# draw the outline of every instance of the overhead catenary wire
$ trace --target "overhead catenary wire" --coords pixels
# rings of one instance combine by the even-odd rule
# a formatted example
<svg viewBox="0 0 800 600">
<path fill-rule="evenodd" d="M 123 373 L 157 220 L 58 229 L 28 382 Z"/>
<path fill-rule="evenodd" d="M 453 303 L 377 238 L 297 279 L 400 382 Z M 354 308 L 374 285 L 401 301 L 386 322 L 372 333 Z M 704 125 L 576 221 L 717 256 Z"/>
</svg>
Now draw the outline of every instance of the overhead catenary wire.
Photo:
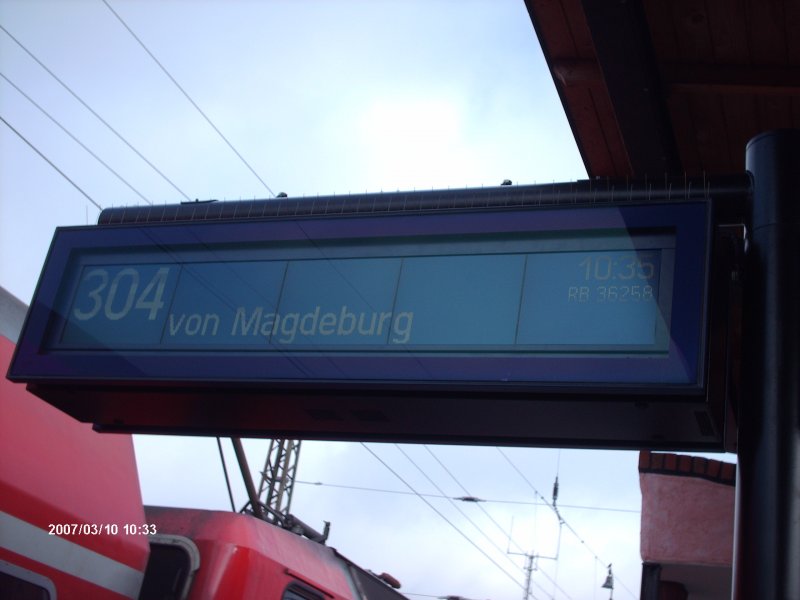
<svg viewBox="0 0 800 600">
<path fill-rule="evenodd" d="M 0 71 L 0 76 L 18 92 L 39 110 L 76 143 L 82 148 L 126 186 L 148 204 L 154 204 L 140 192 L 130 183 L 82 142 L 57 120 L 4 74 Z"/>
<path fill-rule="evenodd" d="M 86 109 L 142 160 L 188 201 L 192 199 L 149 160 L 112 126 L 62 80 L 1 24 L 0 29 L 10 38 L 32 59 L 56 81 Z"/>
<path fill-rule="evenodd" d="M 555 578 L 551 577 L 544 571 L 538 571 L 549 581 L 553 584 L 553 589 L 559 591 L 569 599 L 569 595 L 558 583 L 558 559 L 556 558 L 556 571 Z M 465 493 L 470 494 L 467 490 L 458 480 L 455 476 L 433 452 L 428 446 L 424 446 L 428 451 L 436 460 Z M 505 533 L 501 525 L 495 521 L 483 507 L 480 507 L 486 515 L 498 528 L 501 532 Z M 528 579 L 531 583 L 546 593 L 546 590 L 535 581 Z M 561 538 L 561 521 L 559 515 L 559 546 Z M 513 541 L 515 546 L 524 553 L 524 551 L 516 541 Z M 556 594 L 554 590 L 553 596 Z M 559 556 L 556 552 L 556 557 Z"/>
<path fill-rule="evenodd" d="M 503 554 L 516 567 L 521 569 L 521 567 L 512 561 L 504 552 L 502 548 L 498 547 L 494 541 L 470 518 L 458 507 L 452 499 L 447 498 L 450 502 L 458 511 L 463 516 L 486 538 L 494 548 Z M 443 491 L 423 469 L 397 444 L 394 445 L 418 471 L 443 495 Z M 541 571 L 542 575 L 547 579 L 554 584 L 554 588 L 561 592 L 568 600 L 572 600 L 570 596 L 557 583 L 557 582 L 543 571 Z M 547 591 L 537 582 L 532 580 L 528 580 L 529 583 L 535 586 L 547 595 Z M 534 596 L 528 586 L 522 586 L 528 596 Z"/>
<path fill-rule="evenodd" d="M 559 517 L 562 523 L 578 540 L 581 544 L 593 557 L 596 563 L 600 564 L 604 567 L 609 563 L 602 560 L 578 533 L 558 512 L 557 508 L 545 498 L 501 448 L 495 447 L 496 449 L 508 463 L 521 477 L 533 491 L 535 495 L 540 497 L 543 503 L 549 506 Z M 615 582 L 620 584 L 633 598 L 638 597 L 617 577 L 615 577 Z"/>
<path fill-rule="evenodd" d="M 469 492 L 458 480 L 455 476 L 433 452 L 427 444 L 425 448 L 429 453 L 467 495 L 466 497 L 471 497 Z M 570 598 L 569 594 L 557 583 L 558 565 L 558 561 L 556 558 L 556 578 L 551 577 L 544 571 L 539 572 L 553 584 L 554 588 L 568 598 Z M 490 520 L 499 528 L 501 532 L 505 534 L 504 530 L 479 503 L 479 506 Z M 536 582 L 529 579 L 530 583 L 535 585 L 544 592 L 547 592 Z M 525 552 L 516 541 L 513 541 L 514 545 L 523 553 Z M 560 542 L 560 527 L 559 529 L 559 544 Z"/>
<path fill-rule="evenodd" d="M 456 504 L 455 500 L 445 495 L 441 488 L 411 457 L 399 444 L 394 445 L 403 455 L 442 495 L 441 497 L 447 499 L 450 503 L 480 534 L 500 553 L 504 553 L 503 549 L 497 545 L 495 541 L 477 524 Z M 516 568 L 520 567 L 510 559 L 507 554 L 503 554 Z"/>
<path fill-rule="evenodd" d="M 560 525 L 566 526 L 578 539 L 581 543 L 593 557 L 596 562 L 603 563 L 603 562 L 581 537 L 574 528 L 573 528 L 561 517 L 555 504 L 547 501 L 547 500 L 508 456 L 501 448 L 496 447 L 497 450 L 508 463 L 527 484 L 533 490 L 534 494 L 540 498 L 542 502 L 553 510 L 559 519 Z"/>
<path fill-rule="evenodd" d="M 0 120 L 14 133 L 32 149 L 75 188 L 90 202 L 101 211 L 103 207 L 93 199 L 49 159 L 15 128 L 4 118 L 0 115 Z"/>
<path fill-rule="evenodd" d="M 433 452 L 428 446 L 424 446 L 431 455 L 465 493 L 467 497 L 471 497 L 469 492 L 458 480 L 455 476 Z M 552 578 L 546 573 L 543 571 L 539 572 L 554 585 L 554 589 L 559 591 L 568 598 L 570 597 L 565 590 L 559 586 L 556 580 Z M 505 534 L 504 530 L 489 514 L 482 506 L 481 508 L 488 518 L 499 528 L 501 532 Z M 527 582 L 536 586 L 541 590 L 546 593 L 546 590 L 540 585 L 529 577 L 530 573 L 528 573 Z M 517 549 L 524 553 L 524 551 L 516 541 L 511 540 L 517 548 Z"/>
<path fill-rule="evenodd" d="M 556 472 L 552 492 L 552 508 L 558 518 L 559 524 L 558 548 L 560 549 L 561 535 L 563 526 L 565 522 L 558 508 L 559 481 L 561 454 L 561 449 L 558 449 L 556 465 Z M 557 581 L 560 563 L 556 560 L 554 577 Z"/>
<path fill-rule="evenodd" d="M 450 496 L 438 494 L 416 493 L 409 491 L 339 484 L 317 481 L 311 481 L 297 480 L 297 484 L 320 486 L 358 491 L 403 495 L 413 496 L 420 495 L 430 498 L 450 498 L 454 500 L 478 504 L 489 503 L 510 504 L 534 506 L 550 506 L 546 502 L 484 498 L 473 496 Z M 601 507 L 584 505 L 560 504 L 560 508 L 583 510 L 628 513 L 634 515 L 641 515 L 641 510 L 609 507 Z"/>
<path fill-rule="evenodd" d="M 424 447 L 428 452 L 462 490 L 465 493 L 466 497 L 474 497 L 461 483 L 430 448 L 429 446 L 425 445 Z M 491 521 L 497 527 L 499 531 L 505 535 L 505 530 L 488 512 L 479 502 L 478 506 Z M 522 552 L 522 548 L 515 542 L 512 543 Z"/>
<path fill-rule="evenodd" d="M 524 590 L 524 586 L 510 573 L 490 556 L 468 536 L 451 521 L 423 496 L 419 494 L 415 488 L 393 469 L 376 453 L 365 443 L 361 441 L 361 445 L 377 460 L 398 479 L 426 504 L 432 510 L 453 528 L 460 535 L 503 573 L 520 588 Z"/>
<path fill-rule="evenodd" d="M 276 196 L 268 184 L 262 178 L 215 124 L 186 91 L 166 68 L 150 50 L 125 21 L 113 8 L 106 0 L 101 0 L 109 10 L 155 63 L 205 120 L 209 125 L 220 137 L 239 159 L 258 180 L 270 194 L 273 198 Z"/>
</svg>

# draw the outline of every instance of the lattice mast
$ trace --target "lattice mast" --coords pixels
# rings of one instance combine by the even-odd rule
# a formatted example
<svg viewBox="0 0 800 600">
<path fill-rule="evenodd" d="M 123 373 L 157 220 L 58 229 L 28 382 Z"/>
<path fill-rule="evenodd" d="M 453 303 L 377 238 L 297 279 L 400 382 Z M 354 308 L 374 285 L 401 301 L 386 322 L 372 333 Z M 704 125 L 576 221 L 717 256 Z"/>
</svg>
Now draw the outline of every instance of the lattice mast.
<svg viewBox="0 0 800 600">
<path fill-rule="evenodd" d="M 262 472 L 258 492 L 258 500 L 265 509 L 264 519 L 274 523 L 280 523 L 286 520 L 289 516 L 301 444 L 301 440 L 279 439 L 270 440 L 270 445 Z"/>
</svg>

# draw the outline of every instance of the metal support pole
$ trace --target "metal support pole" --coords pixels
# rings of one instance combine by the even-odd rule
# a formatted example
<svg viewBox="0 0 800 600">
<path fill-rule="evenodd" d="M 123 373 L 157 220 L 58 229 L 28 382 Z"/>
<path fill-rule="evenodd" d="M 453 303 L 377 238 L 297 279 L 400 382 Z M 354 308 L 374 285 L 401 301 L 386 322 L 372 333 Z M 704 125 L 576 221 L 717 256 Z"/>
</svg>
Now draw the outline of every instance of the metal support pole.
<svg viewBox="0 0 800 600">
<path fill-rule="evenodd" d="M 525 576 L 525 588 L 523 596 L 523 600 L 529 600 L 531 596 L 531 587 L 534 555 L 529 554 L 526 555 Z"/>
<path fill-rule="evenodd" d="M 753 192 L 749 210 L 749 244 L 746 274 L 742 406 L 740 406 L 733 586 L 733 599 L 800 600 L 800 130 L 767 132 L 752 139 L 747 146 L 746 165 L 753 178 Z"/>
<path fill-rule="evenodd" d="M 262 510 L 252 477 L 250 472 L 242 442 L 240 438 L 231 438 L 234 450 L 243 478 L 250 503 L 251 510 L 254 516 L 260 519 L 265 519 L 264 511 Z"/>
</svg>

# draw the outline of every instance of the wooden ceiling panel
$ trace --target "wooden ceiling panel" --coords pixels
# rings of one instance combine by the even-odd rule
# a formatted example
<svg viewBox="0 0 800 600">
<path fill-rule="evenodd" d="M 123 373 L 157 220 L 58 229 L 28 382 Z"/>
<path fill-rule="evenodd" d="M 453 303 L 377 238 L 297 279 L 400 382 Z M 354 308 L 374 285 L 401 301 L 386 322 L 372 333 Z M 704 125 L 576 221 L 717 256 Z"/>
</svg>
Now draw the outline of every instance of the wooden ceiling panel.
<svg viewBox="0 0 800 600">
<path fill-rule="evenodd" d="M 602 170 L 591 170 L 597 173 L 632 173 L 632 168 L 626 150 L 624 142 L 616 121 L 613 117 L 614 109 L 609 97 L 604 90 L 591 90 L 590 92 L 598 114 L 605 117 L 600 119 L 600 125 L 603 137 L 608 153 L 609 165 L 603 165 Z"/>
<path fill-rule="evenodd" d="M 673 17 L 669 2 L 651 2 L 645 3 L 644 8 L 645 15 L 647 22 L 651 41 L 655 54 L 664 58 L 662 59 L 672 62 L 677 62 L 680 58 L 676 33 L 672 23 Z"/>
<path fill-rule="evenodd" d="M 596 55 L 591 33 L 583 12 L 581 0 L 563 0 L 563 8 L 565 13 L 572 16 L 566 20 L 570 25 L 573 41 L 575 45 L 576 56 L 582 59 L 593 59 Z"/>
<path fill-rule="evenodd" d="M 788 127 L 793 121 L 792 116 L 791 99 L 785 96 L 771 95 L 765 95 L 757 98 L 757 112 L 759 129 L 763 131 Z"/>
<path fill-rule="evenodd" d="M 679 154 L 682 160 L 683 174 L 691 176 L 700 175 L 704 172 L 700 155 L 698 150 L 693 116 L 689 101 L 689 97 L 685 95 L 673 95 L 667 99 L 667 105 L 670 113 Z"/>
<path fill-rule="evenodd" d="M 678 61 L 683 62 L 709 62 L 713 56 L 712 43 L 705 4 L 704 0 L 676 0 L 665 3 L 671 8 L 672 25 L 677 42 L 678 52 Z M 645 11 L 650 4 L 658 2 L 660 0 L 650 0 L 645 5 Z M 662 26 L 667 27 L 668 23 Z"/>
<path fill-rule="evenodd" d="M 526 0 L 526 5 L 530 14 L 537 14 L 537 22 L 533 22 L 536 28 L 540 43 L 549 61 L 567 58 L 578 58 L 578 48 L 572 32 L 572 28 L 568 21 L 563 3 L 559 0 Z M 547 36 L 539 35 L 537 24 L 541 24 L 540 27 L 546 29 Z"/>
<path fill-rule="evenodd" d="M 744 150 L 748 141 L 760 131 L 756 115 L 756 97 L 751 94 L 731 94 L 722 96 L 722 104 L 728 135 L 729 151 L 734 161 L 729 172 L 739 172 L 744 170 Z"/>
<path fill-rule="evenodd" d="M 785 36 L 787 44 L 787 62 L 791 65 L 800 65 L 800 2 L 786 2 L 784 10 L 784 25 L 786 33 Z"/>
<path fill-rule="evenodd" d="M 538 15 L 533 21 L 573 132 L 584 131 L 588 135 L 575 137 L 578 147 L 588 172 L 610 174 L 630 171 L 624 145 L 616 121 L 613 108 L 596 57 L 591 35 L 580 0 L 525 0 L 531 15 Z"/>
<path fill-rule="evenodd" d="M 715 94 L 704 94 L 690 96 L 690 104 L 693 115 L 697 146 L 701 161 L 701 167 L 704 173 L 729 173 L 734 171 L 734 160 L 729 151 L 729 139 L 720 96 Z M 742 149 L 742 160 L 744 156 L 744 149 Z"/>
<path fill-rule="evenodd" d="M 624 155 L 624 146 L 618 131 L 604 131 L 603 127 L 614 127 L 613 111 L 609 102 L 602 92 L 598 95 L 593 94 L 590 88 L 582 86 L 570 92 L 568 103 L 573 129 L 584 131 L 588 134 L 583 138 L 589 147 L 579 146 L 587 166 L 587 171 L 598 173 L 613 173 L 627 167 L 615 163 L 615 156 Z"/>
<path fill-rule="evenodd" d="M 527 0 L 528 8 L 590 176 L 654 176 L 659 168 L 672 175 L 729 174 L 743 171 L 746 141 L 766 130 L 800 126 L 800 2 L 777 0 L 630 0 L 621 3 L 602 0 Z"/>
<path fill-rule="evenodd" d="M 711 42 L 713 51 L 712 62 L 719 65 L 749 65 L 751 61 L 748 40 L 747 24 L 744 0 L 706 0 L 706 14 Z"/>
<path fill-rule="evenodd" d="M 750 51 L 753 64 L 758 65 L 783 65 L 788 64 L 787 32 L 785 28 L 785 18 L 784 3 L 775 1 L 754 2 L 750 1 L 747 6 L 748 37 L 750 42 Z M 793 31 L 791 35 L 796 36 L 799 32 Z"/>
</svg>

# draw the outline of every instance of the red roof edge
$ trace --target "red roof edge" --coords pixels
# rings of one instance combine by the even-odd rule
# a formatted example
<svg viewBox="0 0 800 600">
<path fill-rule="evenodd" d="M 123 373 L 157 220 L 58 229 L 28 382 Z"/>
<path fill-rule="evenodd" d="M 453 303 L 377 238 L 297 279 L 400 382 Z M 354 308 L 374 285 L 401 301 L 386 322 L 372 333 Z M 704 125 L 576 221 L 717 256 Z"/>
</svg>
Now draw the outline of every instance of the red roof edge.
<svg viewBox="0 0 800 600">
<path fill-rule="evenodd" d="M 727 485 L 735 486 L 736 476 L 736 464 L 700 457 L 667 453 L 655 453 L 648 451 L 641 451 L 639 458 L 639 472 L 668 475 L 695 477 Z"/>
</svg>

